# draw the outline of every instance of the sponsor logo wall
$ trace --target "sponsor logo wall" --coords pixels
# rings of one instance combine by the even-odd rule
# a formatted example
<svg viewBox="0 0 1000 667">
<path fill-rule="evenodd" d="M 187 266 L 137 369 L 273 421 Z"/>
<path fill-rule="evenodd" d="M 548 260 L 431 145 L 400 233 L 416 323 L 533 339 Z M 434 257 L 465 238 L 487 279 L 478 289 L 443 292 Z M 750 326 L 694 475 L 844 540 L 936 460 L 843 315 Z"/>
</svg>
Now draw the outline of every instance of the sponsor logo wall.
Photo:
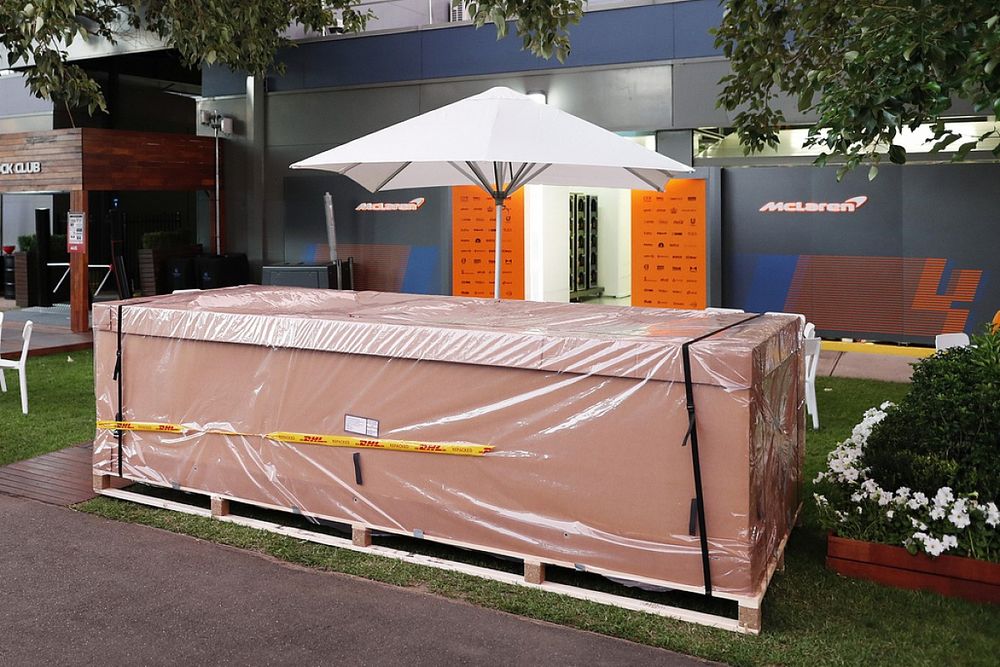
<svg viewBox="0 0 1000 667">
<path fill-rule="evenodd" d="M 1000 306 L 1000 210 L 996 203 L 995 188 L 1000 179 L 1000 164 L 966 164 L 884 167 L 875 181 L 868 182 L 866 170 L 855 170 L 838 183 L 833 170 L 808 167 L 726 169 L 723 173 L 723 304 L 755 312 L 780 311 L 804 313 L 823 335 L 894 341 L 931 342 L 937 333 L 979 330 Z"/>
</svg>

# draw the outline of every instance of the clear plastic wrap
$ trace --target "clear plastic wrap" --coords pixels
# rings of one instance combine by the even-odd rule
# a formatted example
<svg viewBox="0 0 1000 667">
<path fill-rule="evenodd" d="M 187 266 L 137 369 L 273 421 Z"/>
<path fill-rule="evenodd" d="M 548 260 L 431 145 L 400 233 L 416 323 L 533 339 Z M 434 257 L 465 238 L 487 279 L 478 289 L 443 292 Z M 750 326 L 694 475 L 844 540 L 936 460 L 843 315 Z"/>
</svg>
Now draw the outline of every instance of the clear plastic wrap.
<svg viewBox="0 0 1000 667">
<path fill-rule="evenodd" d="M 749 315 L 265 287 L 243 287 L 94 305 L 95 368 L 98 421 L 115 422 L 118 407 L 118 312 L 122 321 L 122 420 L 143 423 L 122 433 L 123 476 L 157 485 L 190 489 L 299 513 L 676 587 L 702 587 L 701 545 L 689 526 L 694 488 L 690 447 L 682 445 L 688 425 L 681 346 L 697 338 L 690 348 L 713 589 L 735 595 L 755 595 L 798 506 L 803 452 L 802 361 L 796 317 L 766 314 L 732 327 Z M 118 474 L 118 438 L 107 422 L 97 432 L 93 466 L 102 474 Z M 452 456 L 468 445 L 475 456 Z M 401 449 L 372 449 L 396 441 Z"/>
</svg>

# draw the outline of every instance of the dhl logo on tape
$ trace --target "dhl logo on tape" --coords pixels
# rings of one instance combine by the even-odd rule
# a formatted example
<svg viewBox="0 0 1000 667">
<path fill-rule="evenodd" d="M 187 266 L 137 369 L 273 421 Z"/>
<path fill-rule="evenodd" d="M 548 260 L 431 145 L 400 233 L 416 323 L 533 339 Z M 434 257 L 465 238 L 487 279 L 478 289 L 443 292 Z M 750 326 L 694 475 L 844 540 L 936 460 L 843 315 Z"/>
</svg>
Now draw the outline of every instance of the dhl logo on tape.
<svg viewBox="0 0 1000 667">
<path fill-rule="evenodd" d="M 482 456 L 493 451 L 494 446 L 463 443 L 436 443 L 413 441 L 354 437 L 350 436 L 310 434 L 287 432 L 274 432 L 266 434 L 251 434 L 209 429 L 205 430 L 195 429 L 179 424 L 131 421 L 97 420 L 97 428 L 105 430 L 114 430 L 171 433 L 178 434 L 198 432 L 202 433 L 249 437 L 258 437 L 286 443 L 410 452 L 467 456 Z"/>
</svg>

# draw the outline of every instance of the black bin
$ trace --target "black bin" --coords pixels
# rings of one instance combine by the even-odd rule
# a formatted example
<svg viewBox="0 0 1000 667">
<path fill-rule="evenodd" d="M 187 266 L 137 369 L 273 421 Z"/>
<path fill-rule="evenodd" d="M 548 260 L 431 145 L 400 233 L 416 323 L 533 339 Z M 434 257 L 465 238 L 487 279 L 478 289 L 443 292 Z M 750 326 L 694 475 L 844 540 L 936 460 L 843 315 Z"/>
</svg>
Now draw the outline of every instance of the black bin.
<svg viewBox="0 0 1000 667">
<path fill-rule="evenodd" d="M 195 286 L 204 290 L 217 288 L 227 286 L 226 275 L 227 264 L 224 257 L 216 255 L 202 255 L 195 258 L 194 264 L 197 284 Z"/>
<path fill-rule="evenodd" d="M 227 254 L 223 256 L 225 280 L 225 286 L 231 286 L 244 285 L 249 283 L 249 263 L 246 255 L 241 253 L 235 253 L 233 254 Z"/>
<path fill-rule="evenodd" d="M 173 257 L 165 260 L 164 267 L 164 282 L 167 293 L 177 290 L 192 289 L 197 287 L 195 276 L 195 267 L 194 258 L 190 257 Z"/>
</svg>

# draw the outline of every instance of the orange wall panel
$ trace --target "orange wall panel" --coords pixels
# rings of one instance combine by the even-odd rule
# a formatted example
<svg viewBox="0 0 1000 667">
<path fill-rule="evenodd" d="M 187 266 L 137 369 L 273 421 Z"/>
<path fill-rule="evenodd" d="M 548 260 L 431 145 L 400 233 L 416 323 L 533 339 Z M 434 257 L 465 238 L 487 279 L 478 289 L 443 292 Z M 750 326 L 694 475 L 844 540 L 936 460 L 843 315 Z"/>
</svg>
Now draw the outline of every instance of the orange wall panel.
<svg viewBox="0 0 1000 667">
<path fill-rule="evenodd" d="M 632 191 L 631 202 L 632 232 L 632 306 L 692 309 L 704 309 L 707 304 L 706 184 L 704 179 L 671 179 L 664 193 L 649 191 Z"/>
<path fill-rule="evenodd" d="M 453 245 L 452 260 L 452 272 L 453 296 L 494 297 L 495 211 L 493 199 L 477 186 L 458 186 L 452 188 Z M 525 291 L 524 214 L 524 190 L 519 190 L 506 201 L 503 213 L 502 236 L 502 249 L 501 298 L 524 300 Z"/>
</svg>

